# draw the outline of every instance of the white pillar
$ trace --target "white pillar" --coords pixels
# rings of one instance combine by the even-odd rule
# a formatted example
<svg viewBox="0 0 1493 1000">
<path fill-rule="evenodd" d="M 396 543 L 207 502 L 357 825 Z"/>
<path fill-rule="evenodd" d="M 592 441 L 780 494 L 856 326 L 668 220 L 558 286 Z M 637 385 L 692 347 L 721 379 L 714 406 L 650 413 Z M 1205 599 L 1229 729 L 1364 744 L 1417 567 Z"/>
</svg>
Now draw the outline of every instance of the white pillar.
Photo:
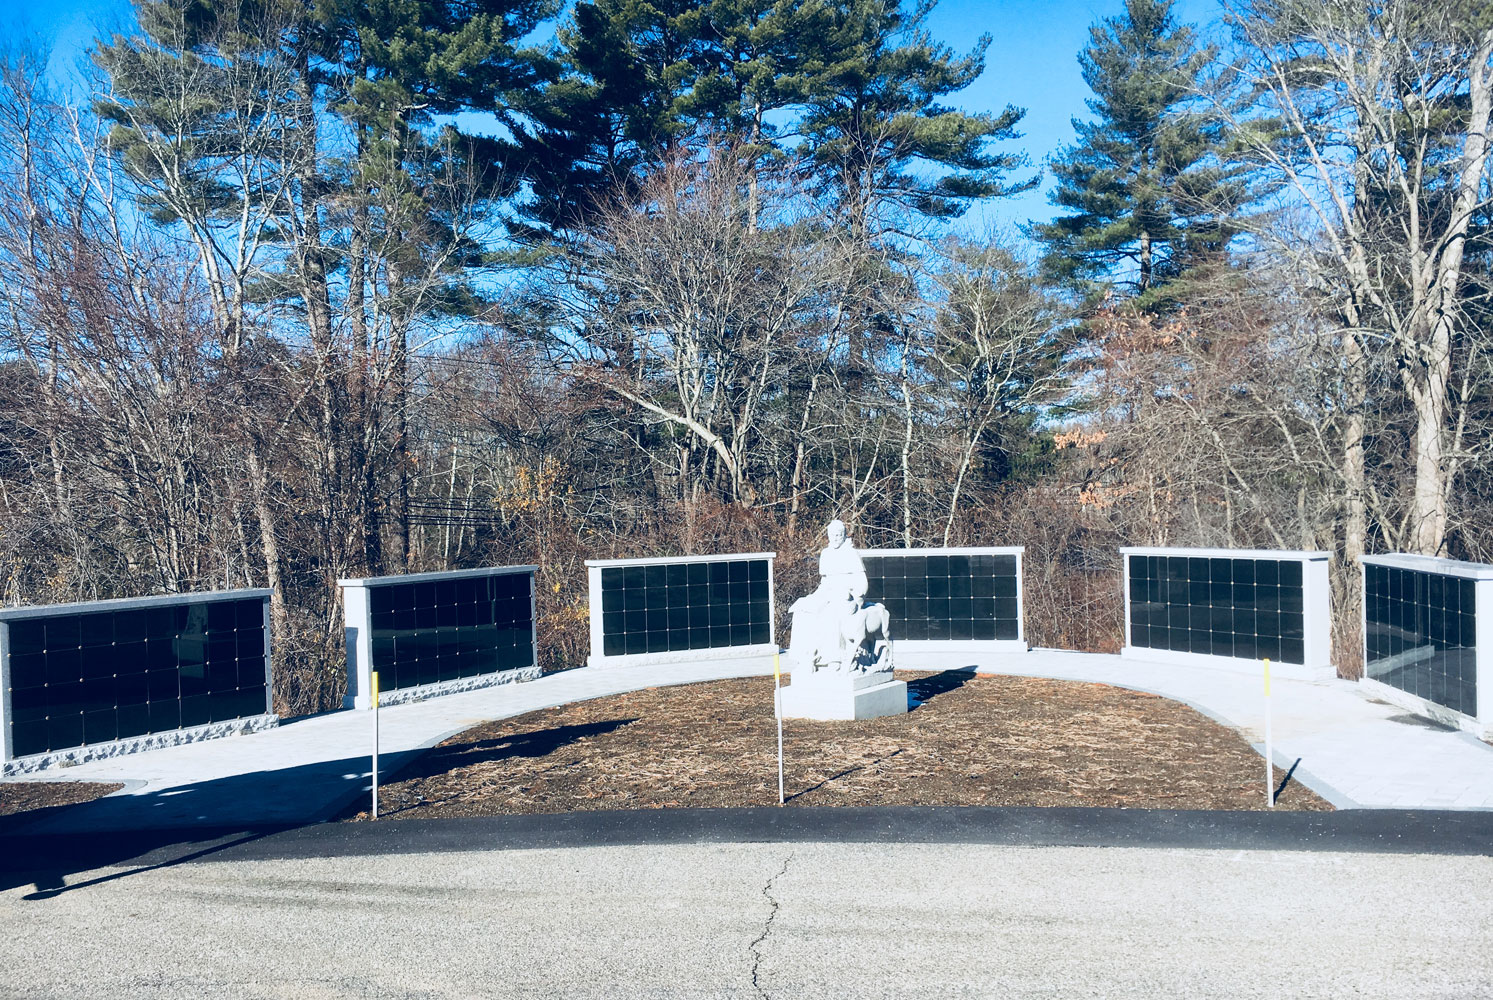
<svg viewBox="0 0 1493 1000">
<path fill-rule="evenodd" d="M 343 707 L 366 711 L 372 707 L 370 694 L 372 665 L 371 644 L 371 621 L 369 589 L 366 585 L 343 583 L 347 684 L 347 690 L 343 700 Z"/>
<path fill-rule="evenodd" d="M 1476 668 L 1475 673 L 1477 716 L 1485 737 L 1493 733 L 1493 579 L 1478 579 L 1475 583 L 1475 656 Z"/>
<path fill-rule="evenodd" d="M 588 665 L 600 664 L 604 655 L 602 585 L 601 582 L 602 566 L 588 566 L 588 592 L 590 651 Z"/>
</svg>

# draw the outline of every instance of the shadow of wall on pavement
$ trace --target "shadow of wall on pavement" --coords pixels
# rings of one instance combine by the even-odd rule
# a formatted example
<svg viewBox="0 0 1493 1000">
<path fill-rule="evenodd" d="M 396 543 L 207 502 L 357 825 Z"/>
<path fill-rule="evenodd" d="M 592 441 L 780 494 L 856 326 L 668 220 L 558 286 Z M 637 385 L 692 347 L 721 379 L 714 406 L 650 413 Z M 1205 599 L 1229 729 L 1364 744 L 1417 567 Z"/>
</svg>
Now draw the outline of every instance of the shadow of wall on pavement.
<svg viewBox="0 0 1493 1000">
<path fill-rule="evenodd" d="M 251 839 L 352 814 L 369 804 L 372 764 L 367 754 L 285 768 L 250 772 L 162 789 L 115 794 L 86 802 L 0 817 L 0 891 L 35 883 L 37 899 L 71 890 L 64 883 L 69 874 L 134 863 L 143 871 L 178 863 Z M 588 736 L 606 734 L 637 720 L 626 718 L 576 725 L 566 725 L 427 749 L 380 754 L 380 784 L 439 774 L 456 767 L 520 756 L 539 757 Z M 109 881 L 128 872 L 104 877 Z"/>
</svg>

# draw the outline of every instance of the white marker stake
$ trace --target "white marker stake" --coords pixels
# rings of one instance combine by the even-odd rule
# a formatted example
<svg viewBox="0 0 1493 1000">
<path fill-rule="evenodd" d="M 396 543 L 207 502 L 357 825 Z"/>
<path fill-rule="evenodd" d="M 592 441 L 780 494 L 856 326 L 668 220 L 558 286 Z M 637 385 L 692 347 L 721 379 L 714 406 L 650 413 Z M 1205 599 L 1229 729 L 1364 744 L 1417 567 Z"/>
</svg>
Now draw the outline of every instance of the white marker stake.
<svg viewBox="0 0 1493 1000">
<path fill-rule="evenodd" d="M 379 689 L 378 684 L 378 674 L 375 670 L 371 675 L 371 686 L 373 725 L 372 776 L 372 819 L 376 820 L 378 816 L 379 797 L 378 792 L 379 721 L 378 702 Z"/>
<path fill-rule="evenodd" d="M 774 652 L 775 712 L 777 724 L 779 787 L 779 803 L 781 807 L 785 801 L 784 794 L 783 737 L 782 722 L 780 674 L 780 653 Z"/>
<path fill-rule="evenodd" d="M 1264 658 L 1265 723 L 1265 755 L 1267 763 L 1267 778 L 1266 795 L 1268 807 L 1274 808 L 1275 803 L 1275 795 L 1273 777 L 1273 745 L 1271 719 L 1270 684 L 1270 659 Z"/>
</svg>

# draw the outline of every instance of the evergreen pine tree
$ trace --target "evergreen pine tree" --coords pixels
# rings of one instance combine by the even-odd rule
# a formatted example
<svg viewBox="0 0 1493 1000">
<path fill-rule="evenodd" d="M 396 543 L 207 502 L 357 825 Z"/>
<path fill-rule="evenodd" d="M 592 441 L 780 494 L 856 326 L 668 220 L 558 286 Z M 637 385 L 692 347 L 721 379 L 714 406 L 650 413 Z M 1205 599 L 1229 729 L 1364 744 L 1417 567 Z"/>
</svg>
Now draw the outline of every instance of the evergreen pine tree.
<svg viewBox="0 0 1493 1000">
<path fill-rule="evenodd" d="M 1106 280 L 1128 285 L 1145 305 L 1156 300 L 1161 286 L 1227 244 L 1236 231 L 1229 221 L 1246 194 L 1237 172 L 1219 164 L 1213 154 L 1217 138 L 1205 115 L 1195 107 L 1204 74 L 1216 56 L 1215 49 L 1199 46 L 1192 26 L 1176 24 L 1173 0 L 1126 0 L 1124 13 L 1092 26 L 1090 46 L 1078 56 L 1084 79 L 1096 96 L 1086 101 L 1096 120 L 1072 120 L 1079 140 L 1055 157 L 1050 167 L 1058 183 L 1049 200 L 1070 212 L 1032 230 L 1048 245 L 1046 263 L 1052 275 L 1093 294 Z"/>
<path fill-rule="evenodd" d="M 805 75 L 806 48 L 829 18 L 825 0 L 587 0 L 576 5 L 557 35 L 562 74 L 529 104 L 529 127 L 515 134 L 530 191 L 520 208 L 533 235 L 582 220 L 607 199 L 622 195 L 681 141 L 707 132 L 735 142 L 752 158 L 772 154 L 777 139 L 771 114 L 802 101 L 812 80 Z"/>
<path fill-rule="evenodd" d="M 930 218 L 958 217 L 976 200 L 1010 194 L 1036 185 L 1036 177 L 1014 185 L 1006 183 L 1006 174 L 1027 162 L 1022 154 L 992 152 L 990 142 L 1020 137 L 1015 127 L 1026 112 L 1008 105 L 1000 114 L 962 112 L 940 102 L 968 85 L 982 73 L 989 35 L 980 37 L 972 51 L 962 56 L 933 39 L 925 24 L 937 0 L 919 0 L 910 9 L 890 0 L 847 0 L 835 6 L 830 26 L 816 42 L 820 52 L 816 74 L 804 83 L 808 106 L 802 125 L 804 145 L 857 231 L 869 232 L 869 216 L 879 205 L 892 204 Z"/>
</svg>

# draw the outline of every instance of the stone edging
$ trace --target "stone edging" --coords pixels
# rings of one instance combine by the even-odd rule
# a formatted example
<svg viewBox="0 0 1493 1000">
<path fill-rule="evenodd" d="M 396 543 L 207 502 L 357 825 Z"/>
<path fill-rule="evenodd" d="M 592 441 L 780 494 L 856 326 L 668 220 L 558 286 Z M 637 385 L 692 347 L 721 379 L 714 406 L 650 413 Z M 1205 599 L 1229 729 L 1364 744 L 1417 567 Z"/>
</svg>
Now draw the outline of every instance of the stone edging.
<svg viewBox="0 0 1493 1000">
<path fill-rule="evenodd" d="M 247 717 L 95 744 L 5 761 L 0 768 L 0 774 L 9 775 L 34 773 L 50 767 L 67 766 L 93 760 L 111 758 L 165 747 L 176 746 L 229 736 L 261 731 L 277 726 L 280 720 L 273 713 Z"/>
</svg>

